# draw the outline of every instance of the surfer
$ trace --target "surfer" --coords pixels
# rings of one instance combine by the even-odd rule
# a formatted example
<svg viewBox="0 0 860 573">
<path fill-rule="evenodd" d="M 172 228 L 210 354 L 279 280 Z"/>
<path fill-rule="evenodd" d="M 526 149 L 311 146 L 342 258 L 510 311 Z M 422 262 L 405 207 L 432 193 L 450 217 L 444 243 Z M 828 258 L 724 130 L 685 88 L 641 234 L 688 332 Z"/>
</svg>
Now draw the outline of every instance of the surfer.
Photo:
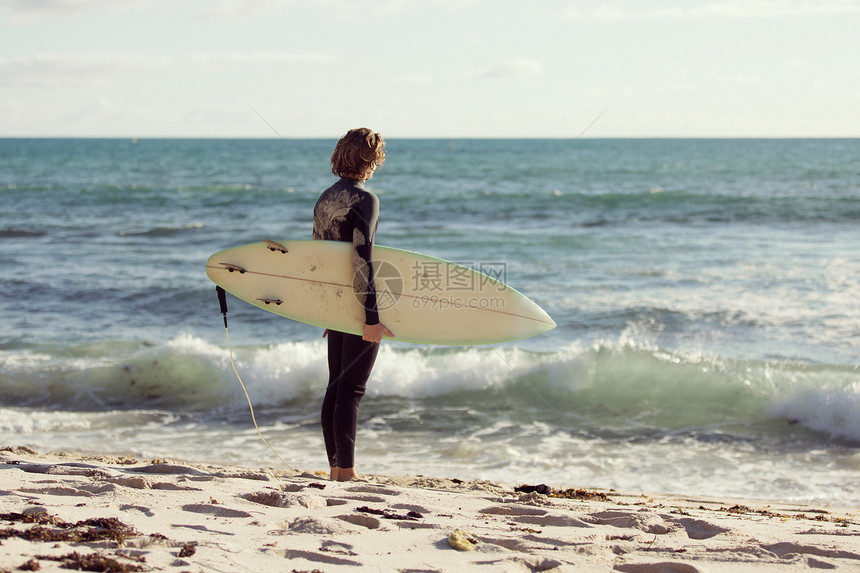
<svg viewBox="0 0 860 573">
<path fill-rule="evenodd" d="M 379 320 L 372 258 L 373 244 L 378 221 L 379 203 L 377 196 L 365 188 L 364 184 L 385 161 L 384 139 L 378 134 L 364 127 L 348 131 L 337 143 L 331 157 L 332 172 L 341 179 L 322 193 L 314 208 L 313 239 L 351 242 L 353 246 L 353 273 L 355 294 L 364 307 L 365 319 L 362 336 L 328 330 L 322 335 L 328 338 L 329 380 L 322 406 L 321 421 L 324 440 L 331 471 L 331 480 L 348 481 L 357 477 L 354 467 L 354 450 L 359 407 L 383 337 L 394 335 Z"/>
</svg>

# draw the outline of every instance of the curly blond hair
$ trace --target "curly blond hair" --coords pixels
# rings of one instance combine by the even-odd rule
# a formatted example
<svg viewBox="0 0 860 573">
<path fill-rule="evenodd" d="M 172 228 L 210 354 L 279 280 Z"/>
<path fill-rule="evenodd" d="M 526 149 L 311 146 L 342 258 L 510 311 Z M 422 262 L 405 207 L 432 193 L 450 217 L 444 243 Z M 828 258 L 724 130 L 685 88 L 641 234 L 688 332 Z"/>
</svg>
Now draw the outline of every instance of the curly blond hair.
<svg viewBox="0 0 860 573">
<path fill-rule="evenodd" d="M 375 169 L 381 166 L 385 159 L 385 143 L 381 135 L 366 128 L 357 128 L 349 131 L 339 140 L 331 156 L 332 173 L 339 177 L 357 180 L 367 180 Z"/>
</svg>

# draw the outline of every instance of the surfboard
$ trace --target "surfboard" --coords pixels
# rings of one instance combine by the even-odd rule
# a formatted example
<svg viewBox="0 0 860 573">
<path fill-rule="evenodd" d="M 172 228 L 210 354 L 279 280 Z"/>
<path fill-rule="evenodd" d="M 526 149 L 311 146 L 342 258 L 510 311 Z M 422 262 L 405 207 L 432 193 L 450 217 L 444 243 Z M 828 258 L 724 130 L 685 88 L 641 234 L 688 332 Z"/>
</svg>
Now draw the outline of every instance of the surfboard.
<svg viewBox="0 0 860 573">
<path fill-rule="evenodd" d="M 499 343 L 538 335 L 554 328 L 556 324 L 545 311 L 529 298 L 504 283 L 506 269 L 504 263 L 481 263 L 476 268 L 405 250 L 374 245 L 373 264 L 380 321 L 392 331 L 394 340 L 413 343 L 447 345 L 473 345 Z M 239 299 L 272 313 L 315 326 L 361 335 L 365 320 L 364 309 L 353 285 L 352 243 L 314 240 L 263 241 L 231 248 L 213 254 L 206 262 L 207 277 Z"/>
</svg>

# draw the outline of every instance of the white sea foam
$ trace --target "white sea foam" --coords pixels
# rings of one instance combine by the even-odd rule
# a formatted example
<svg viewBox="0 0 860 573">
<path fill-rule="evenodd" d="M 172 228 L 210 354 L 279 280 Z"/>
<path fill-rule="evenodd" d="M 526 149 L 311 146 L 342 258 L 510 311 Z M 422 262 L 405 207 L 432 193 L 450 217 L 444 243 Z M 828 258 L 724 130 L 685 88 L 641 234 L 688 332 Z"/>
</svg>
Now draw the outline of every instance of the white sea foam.
<svg viewBox="0 0 860 573">
<path fill-rule="evenodd" d="M 860 441 L 860 406 L 856 369 L 842 366 L 814 366 L 795 362 L 730 360 L 699 351 L 675 352 L 661 349 L 641 329 L 632 326 L 615 341 L 602 341 L 585 348 L 576 343 L 551 352 L 535 352 L 512 346 L 459 348 L 434 348 L 384 344 L 368 385 L 368 398 L 391 397 L 419 400 L 471 395 L 475 401 L 513 400 L 524 408 L 558 408 L 598 424 L 596 416 L 612 416 L 628 410 L 637 412 L 622 423 L 670 428 L 700 420 L 703 425 L 731 418 L 737 423 L 761 423 L 770 418 L 783 418 L 809 429 L 848 440 Z M 120 407 L 133 408 L 158 407 L 172 409 L 245 408 L 244 397 L 231 366 L 228 348 L 187 334 L 175 337 L 161 347 L 110 344 L 54 355 L 47 351 L 5 352 L 0 366 L 4 375 L 0 383 L 10 405 L 90 410 Z M 319 340 L 233 348 L 236 368 L 255 404 L 273 407 L 292 401 L 316 402 L 323 393 L 328 379 L 325 341 Z"/>
<path fill-rule="evenodd" d="M 22 410 L 7 408 L 1 408 L 0 413 L 0 432 L 17 435 L 24 435 L 37 433 L 68 432 L 79 432 L 89 430 L 93 423 L 93 417 L 92 413 L 66 412 L 56 412 L 33 410 Z"/>
<path fill-rule="evenodd" d="M 775 399 L 769 411 L 776 416 L 782 416 L 794 423 L 799 423 L 808 428 L 840 438 L 844 438 L 860 443 L 860 381 L 847 384 L 842 388 L 804 388 L 785 398 Z"/>
</svg>

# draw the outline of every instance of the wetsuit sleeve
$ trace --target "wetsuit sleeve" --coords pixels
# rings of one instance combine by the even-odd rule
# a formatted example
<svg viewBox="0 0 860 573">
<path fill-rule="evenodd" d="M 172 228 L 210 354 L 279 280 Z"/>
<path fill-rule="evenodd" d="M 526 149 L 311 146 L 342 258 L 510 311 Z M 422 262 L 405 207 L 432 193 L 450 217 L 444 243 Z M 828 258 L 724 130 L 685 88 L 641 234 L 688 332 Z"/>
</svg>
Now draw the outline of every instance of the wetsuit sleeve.
<svg viewBox="0 0 860 573">
<path fill-rule="evenodd" d="M 372 256 L 373 252 L 373 245 L 378 219 L 379 203 L 375 195 L 368 193 L 352 208 L 353 224 L 353 255 L 354 285 L 356 294 L 364 295 L 365 323 L 369 325 L 379 324 L 379 322 Z"/>
</svg>

